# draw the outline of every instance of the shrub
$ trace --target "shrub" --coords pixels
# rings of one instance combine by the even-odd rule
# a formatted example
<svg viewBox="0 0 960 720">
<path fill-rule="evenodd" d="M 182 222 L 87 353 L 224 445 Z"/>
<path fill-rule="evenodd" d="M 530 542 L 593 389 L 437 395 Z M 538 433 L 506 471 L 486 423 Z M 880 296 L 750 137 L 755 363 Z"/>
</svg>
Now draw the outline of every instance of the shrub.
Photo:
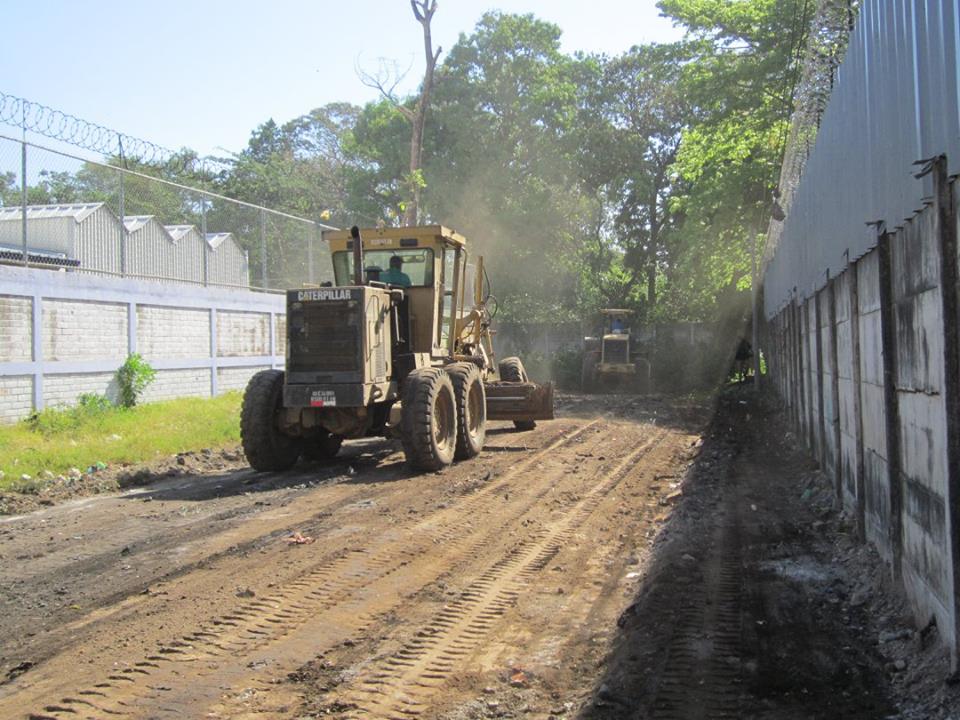
<svg viewBox="0 0 960 720">
<path fill-rule="evenodd" d="M 155 378 L 156 372 L 139 354 L 133 353 L 128 356 L 126 360 L 116 373 L 116 378 L 119 388 L 119 395 L 120 405 L 129 408 L 135 406 L 146 388 Z"/>
<path fill-rule="evenodd" d="M 554 352 L 552 360 L 552 376 L 560 389 L 576 391 L 580 389 L 581 373 L 583 358 L 583 350 L 579 347 L 563 347 Z"/>
<path fill-rule="evenodd" d="M 23 421 L 30 430 L 46 435 L 52 435 L 76 429 L 86 421 L 105 414 L 112 410 L 114 406 L 106 396 L 92 393 L 85 393 L 78 396 L 76 406 L 70 407 L 53 407 L 33 412 Z"/>
</svg>

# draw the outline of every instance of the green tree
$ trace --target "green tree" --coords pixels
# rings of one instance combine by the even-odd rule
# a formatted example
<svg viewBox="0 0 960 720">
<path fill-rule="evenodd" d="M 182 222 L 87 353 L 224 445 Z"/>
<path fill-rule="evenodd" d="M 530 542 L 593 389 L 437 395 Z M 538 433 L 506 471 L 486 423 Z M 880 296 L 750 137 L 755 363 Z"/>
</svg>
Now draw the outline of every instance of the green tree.
<svg viewBox="0 0 960 720">
<path fill-rule="evenodd" d="M 672 265 L 671 236 L 681 219 L 671 206 L 678 185 L 671 171 L 678 150 L 683 124 L 689 112 L 680 84 L 682 47 L 677 45 L 636 46 L 621 56 L 604 62 L 600 82 L 595 84 L 579 116 L 584 135 L 582 165 L 585 182 L 601 201 L 607 226 L 598 228 L 592 242 L 584 243 L 584 261 L 605 305 L 632 306 L 650 313 L 656 308 L 658 283 Z"/>
<path fill-rule="evenodd" d="M 484 252 L 505 317 L 532 320 L 550 320 L 576 314 L 577 275 L 573 262 L 583 209 L 574 153 L 565 141 L 576 117 L 578 96 L 577 61 L 560 52 L 560 28 L 531 16 L 486 13 L 470 36 L 461 36 L 437 72 L 433 131 L 427 139 L 425 206 L 430 216 L 451 224 L 466 234 Z"/>
<path fill-rule="evenodd" d="M 658 7 L 689 30 L 681 83 L 692 110 L 678 150 L 674 171 L 684 182 L 686 190 L 674 200 L 673 209 L 685 218 L 678 260 L 671 279 L 671 306 L 685 315 L 709 313 L 735 288 L 746 289 L 750 283 L 750 253 L 760 242 L 777 177 L 793 103 L 792 96 L 814 4 L 806 0 L 661 0 Z"/>
</svg>

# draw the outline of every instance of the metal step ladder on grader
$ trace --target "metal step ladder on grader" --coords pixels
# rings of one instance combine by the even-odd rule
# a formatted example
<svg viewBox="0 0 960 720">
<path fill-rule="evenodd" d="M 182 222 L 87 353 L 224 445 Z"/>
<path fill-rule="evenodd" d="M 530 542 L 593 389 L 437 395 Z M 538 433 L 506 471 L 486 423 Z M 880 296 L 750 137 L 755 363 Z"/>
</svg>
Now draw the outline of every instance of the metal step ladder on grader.
<svg viewBox="0 0 960 720">
<path fill-rule="evenodd" d="M 253 469 L 278 472 L 292 467 L 301 456 L 315 460 L 334 458 L 344 440 L 376 436 L 399 438 L 409 464 L 428 472 L 477 455 L 483 448 L 488 420 L 512 420 L 519 431 L 533 429 L 537 420 L 553 419 L 553 385 L 531 383 L 519 358 L 495 359 L 487 303 L 491 299 L 482 257 L 470 264 L 465 238 L 446 227 L 434 226 L 326 231 L 323 236 L 332 254 L 335 282 L 328 286 L 290 290 L 286 294 L 286 370 L 263 370 L 252 377 L 245 392 L 241 417 L 242 446 Z"/>
</svg>

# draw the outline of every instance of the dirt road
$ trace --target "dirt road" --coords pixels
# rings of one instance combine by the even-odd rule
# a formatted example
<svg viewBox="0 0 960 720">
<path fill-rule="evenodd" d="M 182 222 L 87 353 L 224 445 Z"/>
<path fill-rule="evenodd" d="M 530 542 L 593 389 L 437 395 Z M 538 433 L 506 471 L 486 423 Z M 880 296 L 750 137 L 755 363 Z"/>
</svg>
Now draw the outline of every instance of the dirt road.
<svg viewBox="0 0 960 720">
<path fill-rule="evenodd" d="M 558 419 L 521 434 L 505 423 L 493 428 L 482 456 L 435 474 L 411 475 L 393 445 L 377 440 L 352 445 L 334 465 L 304 465 L 287 474 L 254 474 L 250 469 L 196 472 L 121 495 L 81 499 L 0 522 L 0 718 L 347 718 L 665 720 L 947 719 L 957 716 L 960 694 L 935 627 L 915 628 L 876 554 L 856 540 L 849 520 L 836 511 L 834 490 L 780 422 L 777 408 L 746 391 L 733 391 L 709 408 L 656 398 L 564 397 Z"/>
<path fill-rule="evenodd" d="M 706 418 L 702 409 L 670 410 L 664 402 L 623 399 L 566 400 L 559 419 L 522 434 L 503 423 L 493 429 L 482 457 L 435 474 L 410 475 L 392 444 L 372 441 L 353 445 L 334 466 L 306 465 L 281 476 L 248 471 L 180 478 L 118 496 L 82 500 L 0 522 L 0 678 L 0 717 L 100 718 L 309 717 L 321 714 L 380 717 L 482 716 L 521 712 L 532 716 L 569 715 L 591 695 L 618 618 L 635 590 L 649 545 L 666 518 L 687 465 L 696 452 L 697 429 Z"/>
</svg>

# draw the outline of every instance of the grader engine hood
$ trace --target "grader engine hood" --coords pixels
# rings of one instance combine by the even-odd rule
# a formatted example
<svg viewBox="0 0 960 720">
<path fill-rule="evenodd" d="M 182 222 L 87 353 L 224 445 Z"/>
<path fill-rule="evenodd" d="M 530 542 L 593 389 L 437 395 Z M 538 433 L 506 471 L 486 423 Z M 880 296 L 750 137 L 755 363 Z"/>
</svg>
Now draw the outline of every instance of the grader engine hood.
<svg viewBox="0 0 960 720">
<path fill-rule="evenodd" d="M 382 396 L 390 377 L 390 297 L 386 290 L 368 287 L 331 287 L 312 289 L 292 290 L 287 292 L 287 348 L 284 404 L 288 407 L 358 407 L 366 405 Z"/>
</svg>

